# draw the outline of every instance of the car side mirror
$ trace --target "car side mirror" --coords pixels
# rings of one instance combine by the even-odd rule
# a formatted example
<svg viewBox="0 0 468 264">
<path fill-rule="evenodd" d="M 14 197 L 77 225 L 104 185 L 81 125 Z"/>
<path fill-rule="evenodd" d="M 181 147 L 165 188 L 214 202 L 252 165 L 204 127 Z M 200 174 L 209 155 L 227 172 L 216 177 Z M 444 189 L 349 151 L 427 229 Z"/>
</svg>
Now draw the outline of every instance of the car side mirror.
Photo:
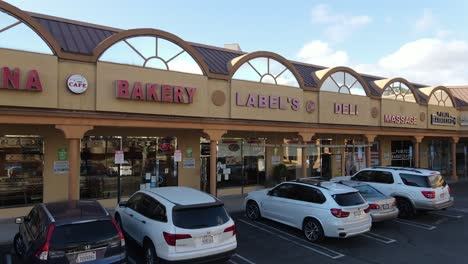
<svg viewBox="0 0 468 264">
<path fill-rule="evenodd" d="M 18 224 L 23 224 L 21 223 L 25 222 L 25 218 L 23 217 L 18 217 L 15 219 L 15 223 Z"/>
<path fill-rule="evenodd" d="M 128 201 L 120 201 L 119 203 L 119 207 L 124 207 L 122 208 L 127 207 L 128 203 Z"/>
</svg>

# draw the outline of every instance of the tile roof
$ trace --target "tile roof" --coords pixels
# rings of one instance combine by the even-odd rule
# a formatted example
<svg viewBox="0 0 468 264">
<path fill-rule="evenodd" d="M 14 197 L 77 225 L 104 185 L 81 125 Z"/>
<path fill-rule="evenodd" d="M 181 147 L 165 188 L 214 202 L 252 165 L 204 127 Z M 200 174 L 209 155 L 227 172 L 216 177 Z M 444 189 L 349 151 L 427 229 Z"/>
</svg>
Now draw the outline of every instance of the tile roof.
<svg viewBox="0 0 468 264">
<path fill-rule="evenodd" d="M 113 28 L 60 18 L 57 18 L 29 12 L 29 14 L 51 33 L 53 37 L 57 40 L 63 51 L 76 54 L 91 55 L 94 48 L 101 42 L 112 35 L 123 30 Z M 229 75 L 228 64 L 232 59 L 247 53 L 238 51 L 231 51 L 226 49 L 195 43 L 189 43 L 199 54 L 208 66 L 210 73 Z M 326 67 L 291 61 L 292 63 L 303 79 L 305 87 L 312 87 L 316 88 L 319 82 L 313 73 L 319 70 L 325 69 Z M 451 91 L 454 96 L 458 106 L 468 106 L 468 86 L 462 87 L 451 87 Z M 386 79 L 382 77 L 363 75 L 362 76 L 369 88 L 372 96 L 381 96 L 380 88 L 375 85 L 374 80 Z M 417 95 L 422 103 L 427 103 L 428 99 L 426 95 L 419 91 Z M 427 86 L 419 84 L 412 84 L 417 90 Z"/>
</svg>

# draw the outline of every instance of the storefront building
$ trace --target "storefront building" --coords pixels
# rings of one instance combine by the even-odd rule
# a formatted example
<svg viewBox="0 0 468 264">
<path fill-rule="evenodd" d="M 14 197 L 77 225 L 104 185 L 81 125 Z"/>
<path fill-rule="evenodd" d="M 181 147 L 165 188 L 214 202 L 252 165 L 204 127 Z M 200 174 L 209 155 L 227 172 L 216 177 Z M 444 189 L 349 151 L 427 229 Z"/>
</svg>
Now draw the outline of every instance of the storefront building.
<svg viewBox="0 0 468 264">
<path fill-rule="evenodd" d="M 100 199 L 105 206 L 115 206 L 118 190 L 123 198 L 140 189 L 161 186 L 188 186 L 218 195 L 240 194 L 270 185 L 280 180 L 314 176 L 326 178 L 351 174 L 367 166 L 409 166 L 435 169 L 454 180 L 467 177 L 468 88 L 428 87 L 410 82 L 402 78 L 384 78 L 360 74 L 347 67 L 326 68 L 288 60 L 277 54 L 269 52 L 245 52 L 187 42 L 172 34 L 154 29 L 124 30 L 26 12 L 0 1 L 0 196 L 0 218 L 21 215 L 34 203 L 76 199 Z"/>
</svg>

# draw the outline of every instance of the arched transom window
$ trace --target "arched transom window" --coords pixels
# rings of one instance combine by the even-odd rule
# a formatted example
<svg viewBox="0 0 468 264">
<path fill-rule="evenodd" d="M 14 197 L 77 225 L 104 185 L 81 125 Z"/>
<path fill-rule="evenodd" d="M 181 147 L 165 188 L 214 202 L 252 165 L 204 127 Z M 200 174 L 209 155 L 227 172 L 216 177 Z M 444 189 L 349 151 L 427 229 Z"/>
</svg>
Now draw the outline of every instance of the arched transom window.
<svg viewBox="0 0 468 264">
<path fill-rule="evenodd" d="M 439 89 L 440 90 L 436 90 L 432 95 L 429 100 L 429 104 L 432 105 L 443 106 L 448 107 L 452 107 L 454 106 L 452 101 L 450 97 L 446 91 Z"/>
<path fill-rule="evenodd" d="M 405 84 L 401 82 L 393 82 L 385 89 L 382 95 L 382 99 L 387 99 L 400 101 L 411 102 L 416 102 L 416 100 L 414 95 L 410 88 Z"/>
<path fill-rule="evenodd" d="M 32 29 L 29 26 L 8 13 L 0 9 L 0 48 L 5 48 L 10 49 L 27 51 L 48 54 L 54 54 L 50 48 L 44 40 Z"/>
<path fill-rule="evenodd" d="M 330 75 L 324 82 L 321 87 L 321 91 L 326 91 L 347 94 L 358 95 L 362 96 L 366 96 L 366 92 L 363 86 L 354 76 L 347 72 L 342 71 L 338 71 Z"/>
<path fill-rule="evenodd" d="M 234 79 L 243 80 L 281 85 L 296 87 L 300 87 L 298 81 L 292 72 L 283 64 L 274 59 L 266 57 L 259 57 L 250 60 L 244 63 L 239 67 L 235 73 L 232 78 Z"/>
<path fill-rule="evenodd" d="M 102 61 L 133 65 L 164 70 L 184 72 L 203 75 L 203 73 L 200 67 L 193 57 L 183 48 L 173 42 L 157 36 L 138 36 L 124 39 L 114 44 L 109 48 L 100 56 L 99 60 Z"/>
</svg>

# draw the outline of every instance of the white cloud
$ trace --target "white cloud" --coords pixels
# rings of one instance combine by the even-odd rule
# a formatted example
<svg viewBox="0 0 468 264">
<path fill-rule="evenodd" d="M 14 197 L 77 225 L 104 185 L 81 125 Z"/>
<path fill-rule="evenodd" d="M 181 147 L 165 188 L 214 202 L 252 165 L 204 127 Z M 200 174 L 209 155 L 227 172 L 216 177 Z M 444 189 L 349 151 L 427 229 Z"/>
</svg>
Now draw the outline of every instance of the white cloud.
<svg viewBox="0 0 468 264">
<path fill-rule="evenodd" d="M 332 13 L 330 9 L 327 5 L 321 4 L 314 7 L 311 12 L 311 18 L 313 23 L 325 26 L 324 30 L 324 34 L 333 42 L 339 42 L 344 40 L 348 37 L 355 31 L 364 26 L 368 24 L 372 21 L 371 17 L 365 15 L 361 15 L 355 16 L 347 14 L 339 13 Z"/>
<path fill-rule="evenodd" d="M 425 38 L 409 42 L 401 46 L 395 51 L 382 57 L 373 63 L 365 64 L 358 63 L 358 58 L 352 59 L 344 50 L 334 50 L 328 43 L 316 40 L 306 44 L 297 54 L 299 60 L 309 63 L 331 67 L 341 65 L 348 66 L 361 73 L 379 76 L 386 78 L 402 77 L 412 82 L 424 84 L 431 86 L 440 85 L 464 85 L 468 84 L 468 74 L 465 73 L 468 68 L 468 41 L 452 40 L 447 40 L 435 38 Z"/>
<path fill-rule="evenodd" d="M 309 63 L 314 64 L 332 67 L 333 66 L 339 66 L 348 65 L 349 61 L 349 58 L 346 52 L 340 50 L 336 51 L 331 48 L 328 43 L 319 40 L 315 40 L 308 43 L 302 47 L 297 56 L 301 61 Z"/>
<path fill-rule="evenodd" d="M 417 19 L 414 25 L 414 30 L 416 30 L 418 32 L 422 32 L 427 31 L 431 29 L 438 24 L 438 23 L 432 12 L 432 10 L 428 9 L 424 9 L 421 17 Z"/>
</svg>

